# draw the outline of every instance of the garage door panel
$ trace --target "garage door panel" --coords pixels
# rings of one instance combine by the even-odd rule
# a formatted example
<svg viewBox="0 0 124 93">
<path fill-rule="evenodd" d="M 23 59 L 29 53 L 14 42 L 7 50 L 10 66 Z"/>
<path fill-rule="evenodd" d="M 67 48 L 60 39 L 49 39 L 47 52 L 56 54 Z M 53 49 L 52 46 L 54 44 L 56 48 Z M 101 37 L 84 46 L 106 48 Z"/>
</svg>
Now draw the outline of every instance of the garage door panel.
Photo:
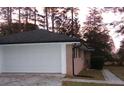
<svg viewBox="0 0 124 93">
<path fill-rule="evenodd" d="M 45 73 L 61 73 L 61 46 L 58 44 L 54 44 L 56 45 L 51 44 L 47 45 L 48 44 L 43 45 L 43 44 L 41 45 L 24 45 L 24 46 L 22 45 L 18 46 L 20 45 L 12 46 L 5 46 L 3 49 L 4 53 L 2 54 L 4 55 L 3 62 L 3 72 L 33 72 L 34 74 L 34 72 L 38 73 L 36 72 Z"/>
</svg>

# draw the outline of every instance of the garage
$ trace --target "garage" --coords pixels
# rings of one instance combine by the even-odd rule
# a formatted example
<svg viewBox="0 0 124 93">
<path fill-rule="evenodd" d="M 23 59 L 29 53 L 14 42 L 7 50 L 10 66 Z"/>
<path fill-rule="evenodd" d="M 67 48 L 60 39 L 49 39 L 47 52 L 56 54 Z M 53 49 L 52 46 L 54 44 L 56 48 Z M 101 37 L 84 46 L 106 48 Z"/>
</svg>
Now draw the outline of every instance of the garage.
<svg viewBox="0 0 124 93">
<path fill-rule="evenodd" d="M 0 72 L 3 73 L 57 73 L 66 74 L 72 70 L 72 69 L 69 62 L 72 62 L 72 45 L 76 43 L 79 43 L 80 40 L 79 39 L 70 37 L 64 34 L 60 34 L 51 32 L 46 30 L 40 29 L 42 30 L 37 30 L 25 32 L 21 32 L 13 34 L 8 36 L 2 37 L 0 37 Z M 66 47 L 68 46 L 69 48 Z M 70 69 L 71 69 L 71 70 L 67 70 Z M 67 65 L 68 63 L 68 67 Z"/>
<path fill-rule="evenodd" d="M 12 45 L 4 46 L 2 50 L 3 52 L 3 61 L 2 72 L 18 72 L 35 73 L 61 73 L 61 45 L 59 44 L 31 44 L 27 45 Z"/>
</svg>

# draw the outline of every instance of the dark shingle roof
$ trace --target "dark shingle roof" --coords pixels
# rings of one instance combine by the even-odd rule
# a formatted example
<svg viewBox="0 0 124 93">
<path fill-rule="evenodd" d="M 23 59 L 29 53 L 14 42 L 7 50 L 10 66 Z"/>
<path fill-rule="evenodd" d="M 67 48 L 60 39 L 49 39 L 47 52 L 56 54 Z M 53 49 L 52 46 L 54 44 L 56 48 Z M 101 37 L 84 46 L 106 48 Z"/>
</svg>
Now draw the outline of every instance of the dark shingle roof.
<svg viewBox="0 0 124 93">
<path fill-rule="evenodd" d="M 0 44 L 13 44 L 28 43 L 45 43 L 60 42 L 80 42 L 80 39 L 76 38 L 73 38 L 63 34 L 61 34 L 50 32 L 46 30 L 40 29 L 42 30 L 36 30 L 25 32 L 21 32 L 7 36 L 3 37 L 0 37 Z"/>
</svg>

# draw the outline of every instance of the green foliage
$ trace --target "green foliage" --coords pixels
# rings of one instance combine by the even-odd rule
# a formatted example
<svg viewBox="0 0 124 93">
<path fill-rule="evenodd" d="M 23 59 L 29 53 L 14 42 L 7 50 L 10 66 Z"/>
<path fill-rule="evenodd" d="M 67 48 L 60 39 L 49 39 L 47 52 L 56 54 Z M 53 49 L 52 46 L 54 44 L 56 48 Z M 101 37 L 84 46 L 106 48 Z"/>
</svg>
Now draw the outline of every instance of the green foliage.
<svg viewBox="0 0 124 93">
<path fill-rule="evenodd" d="M 87 44 L 91 47 L 95 49 L 95 51 L 91 54 L 94 56 L 101 56 L 99 55 L 106 57 L 104 56 L 110 55 L 111 50 L 112 50 L 111 48 L 113 44 L 112 45 L 113 41 L 112 43 L 111 38 L 108 33 L 109 33 L 109 31 L 105 25 L 103 24 L 102 19 L 104 18 L 102 18 L 100 10 L 96 8 L 92 8 L 94 9 L 90 9 L 89 14 L 87 17 L 86 22 L 84 22 L 85 26 L 84 25 L 82 32 L 83 30 L 84 36 L 83 38 Z"/>
<path fill-rule="evenodd" d="M 24 31 L 29 31 L 38 29 L 38 26 L 34 24 L 29 23 L 22 25 L 24 26 L 24 30 L 22 29 Z"/>
<path fill-rule="evenodd" d="M 27 24 L 21 23 L 22 24 L 16 23 L 12 23 L 11 26 L 11 32 L 12 32 L 11 35 L 13 33 L 21 32 L 34 30 L 38 29 L 38 26 L 34 24 L 28 23 Z M 3 24 L 0 26 L 1 30 L 0 28 L 1 36 L 8 35 L 10 34 L 9 32 L 8 25 L 9 24 Z"/>
<path fill-rule="evenodd" d="M 65 35 L 80 37 L 79 34 L 80 26 L 79 21 L 77 17 L 78 13 L 78 8 L 70 7 L 45 7 L 44 11 L 45 10 L 46 17 L 46 21 L 47 23 L 48 19 L 50 19 L 52 24 L 53 25 L 49 26 L 49 29 L 53 31 L 53 32 L 62 33 L 67 34 Z M 67 15 L 70 13 L 72 15 Z M 46 10 L 47 8 L 47 12 Z"/>
<path fill-rule="evenodd" d="M 80 26 L 79 21 L 77 15 L 78 15 L 78 11 L 79 9 L 75 7 L 67 7 L 63 8 L 58 8 L 62 11 L 59 11 L 55 18 L 55 23 L 56 29 L 58 33 L 63 33 L 67 35 L 72 36 L 81 37 L 80 30 Z M 71 15 L 70 16 L 66 14 L 70 13 Z"/>
<path fill-rule="evenodd" d="M 121 45 L 119 50 L 117 54 L 118 54 L 119 58 L 120 66 L 122 63 L 123 61 L 124 63 L 124 39 L 121 43 Z"/>
<path fill-rule="evenodd" d="M 91 57 L 91 69 L 103 69 L 104 61 L 104 56 L 93 56 L 95 57 Z"/>
<path fill-rule="evenodd" d="M 81 37 L 80 33 L 79 35 L 80 25 L 78 19 L 74 19 L 73 24 L 73 31 L 72 28 L 72 21 L 68 19 L 68 20 L 65 21 L 59 29 L 60 34 L 61 33 L 65 33 L 67 35 L 72 36 Z"/>
<path fill-rule="evenodd" d="M 0 7 L 0 12 L 1 16 L 0 17 L 2 20 L 4 24 L 1 24 L 1 33 L 0 35 L 6 35 L 18 32 L 22 31 L 20 32 L 32 30 L 39 28 L 37 26 L 44 29 L 47 28 L 48 30 L 52 30 L 54 32 L 60 33 L 64 33 L 70 36 L 73 36 L 80 37 L 80 32 L 79 34 L 80 26 L 79 21 L 77 15 L 78 17 L 78 11 L 79 9 L 75 7 L 46 7 L 45 6 L 44 11 L 45 9 L 44 14 L 40 14 L 36 8 L 37 7 Z M 69 14 L 71 15 L 68 15 Z"/>
<path fill-rule="evenodd" d="M 115 28 L 116 26 L 116 29 L 117 27 L 116 32 L 122 35 L 124 35 L 124 16 L 122 16 L 121 20 L 114 21 L 110 23 L 109 24 L 109 25 Z M 120 66 L 124 60 L 124 38 L 121 42 L 121 45 L 119 50 L 117 54 L 115 55 L 119 56 L 114 58 L 118 63 L 119 61 Z M 122 14 L 124 13 L 124 7 L 106 7 L 102 10 L 104 10 L 104 12 L 108 12 L 109 11 L 110 12 Z"/>
</svg>

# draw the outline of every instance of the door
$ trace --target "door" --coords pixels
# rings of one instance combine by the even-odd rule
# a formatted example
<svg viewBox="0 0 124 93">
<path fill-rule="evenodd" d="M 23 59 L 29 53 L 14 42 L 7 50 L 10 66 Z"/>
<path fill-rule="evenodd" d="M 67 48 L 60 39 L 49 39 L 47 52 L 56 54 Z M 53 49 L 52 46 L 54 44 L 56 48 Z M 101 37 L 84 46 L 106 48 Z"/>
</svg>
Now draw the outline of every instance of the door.
<svg viewBox="0 0 124 93">
<path fill-rule="evenodd" d="M 57 44 L 29 44 L 25 45 L 21 44 L 22 45 L 12 45 L 4 46 L 3 49 L 3 59 L 2 72 L 15 72 L 20 73 L 18 72 L 31 73 L 61 73 L 61 45 Z"/>
</svg>

